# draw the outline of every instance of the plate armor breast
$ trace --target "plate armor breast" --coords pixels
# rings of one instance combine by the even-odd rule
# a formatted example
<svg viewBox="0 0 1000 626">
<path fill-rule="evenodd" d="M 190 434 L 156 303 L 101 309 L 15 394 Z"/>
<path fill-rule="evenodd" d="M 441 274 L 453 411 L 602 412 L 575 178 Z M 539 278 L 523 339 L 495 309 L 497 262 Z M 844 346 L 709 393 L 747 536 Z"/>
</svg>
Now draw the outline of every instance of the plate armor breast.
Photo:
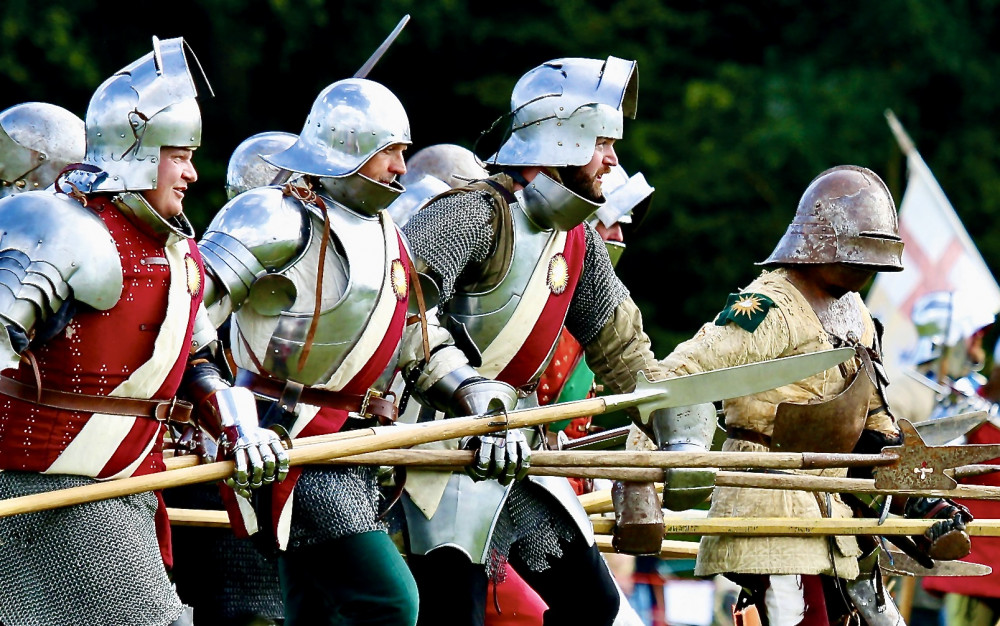
<svg viewBox="0 0 1000 626">
<path fill-rule="evenodd" d="M 224 209 L 201 243 L 208 265 L 227 285 L 229 293 L 234 295 L 233 355 L 239 367 L 282 380 L 292 380 L 310 386 L 341 388 L 333 379 L 359 341 L 382 298 L 391 297 L 393 302 L 406 297 L 407 286 L 396 238 L 395 227 L 384 213 L 374 217 L 358 215 L 325 198 L 331 228 L 325 254 L 321 254 L 324 245 L 322 209 L 282 195 L 278 188 L 251 190 L 229 203 L 244 205 L 234 216 Z M 323 260 L 323 281 L 311 349 L 305 362 L 300 361 L 317 309 L 317 280 L 321 256 Z M 247 240 L 250 222 L 261 222 L 254 231 L 272 234 Z M 241 280 L 226 279 L 227 275 L 243 276 Z M 239 302 L 238 294 L 245 294 L 245 300 Z"/>
</svg>

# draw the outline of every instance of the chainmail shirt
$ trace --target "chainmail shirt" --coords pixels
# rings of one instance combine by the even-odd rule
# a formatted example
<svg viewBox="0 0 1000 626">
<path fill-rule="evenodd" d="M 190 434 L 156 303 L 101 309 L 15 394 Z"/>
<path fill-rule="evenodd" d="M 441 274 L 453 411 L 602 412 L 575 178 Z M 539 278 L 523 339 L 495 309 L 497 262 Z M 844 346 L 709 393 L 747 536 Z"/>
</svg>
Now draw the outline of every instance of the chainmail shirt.
<svg viewBox="0 0 1000 626">
<path fill-rule="evenodd" d="M 185 609 L 168 579 L 159 550 L 154 523 L 157 500 L 153 492 L 139 494 L 35 513 L 0 518 L 0 622 L 8 626 L 50 626 L 88 624 L 141 625 L 164 625 L 175 621 Z M 0 500 L 96 483 L 88 477 L 5 471 L 0 473 Z"/>
<path fill-rule="evenodd" d="M 454 295 L 456 282 L 469 265 L 485 262 L 493 249 L 493 213 L 497 208 L 488 192 L 470 192 L 444 196 L 421 210 L 409 220 L 403 229 L 415 257 L 423 260 L 440 278 L 440 297 L 442 303 L 446 302 Z"/>
<path fill-rule="evenodd" d="M 181 600 L 192 606 L 199 623 L 220 623 L 225 620 L 241 620 L 245 622 L 256 616 L 277 620 L 285 617 L 276 559 L 266 557 L 257 550 L 252 540 L 236 537 L 230 529 L 220 529 L 179 526 L 172 529 L 174 564 L 172 574 Z M 219 511 L 224 506 L 217 486 L 201 484 L 166 490 L 163 496 L 168 506 Z"/>
<path fill-rule="evenodd" d="M 580 533 L 575 524 L 560 504 L 542 487 L 527 479 L 515 483 L 496 521 L 490 547 L 489 556 L 486 566 L 488 576 L 495 581 L 503 581 L 506 563 L 512 551 L 516 550 L 518 555 L 532 571 L 541 572 L 552 566 L 552 562 L 564 556 L 562 546 L 580 537 Z"/>
<path fill-rule="evenodd" d="M 440 279 L 441 303 L 445 303 L 455 294 L 457 286 L 498 248 L 496 238 L 513 237 L 513 233 L 494 233 L 494 213 L 502 209 L 487 191 L 471 191 L 444 196 L 421 210 L 403 228 L 415 256 L 423 260 Z M 594 227 L 584 224 L 586 247 L 582 273 L 574 293 L 566 319 L 566 327 L 583 346 L 595 339 L 614 311 L 630 294 L 614 272 L 606 247 Z"/>
<path fill-rule="evenodd" d="M 323 468 L 305 467 L 295 487 L 291 530 L 288 550 L 298 550 L 346 536 L 377 530 L 385 530 L 384 524 L 377 520 L 380 493 L 377 481 L 378 468 L 371 466 L 352 466 L 348 467 Z"/>
<path fill-rule="evenodd" d="M 574 293 L 566 318 L 566 327 L 582 346 L 586 346 L 596 338 L 615 310 L 629 296 L 629 292 L 615 273 L 605 245 L 599 234 L 589 223 L 585 223 L 586 247 L 582 273 Z"/>
</svg>

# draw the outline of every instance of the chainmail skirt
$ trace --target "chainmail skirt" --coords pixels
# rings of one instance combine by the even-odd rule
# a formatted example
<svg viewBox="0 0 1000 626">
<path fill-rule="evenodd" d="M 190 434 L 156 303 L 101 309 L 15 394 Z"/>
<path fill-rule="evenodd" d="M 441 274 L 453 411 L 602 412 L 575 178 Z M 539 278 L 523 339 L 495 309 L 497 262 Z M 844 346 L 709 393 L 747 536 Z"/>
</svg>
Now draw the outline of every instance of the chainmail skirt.
<svg viewBox="0 0 1000 626">
<path fill-rule="evenodd" d="M 236 537 L 231 530 L 180 526 L 172 529 L 174 562 L 173 577 L 182 600 L 195 608 L 195 615 L 199 624 L 210 624 L 223 619 L 248 621 L 253 615 L 275 620 L 283 619 L 284 612 L 276 559 L 265 556 L 257 550 L 252 540 Z M 163 494 L 168 506 L 194 509 L 219 510 L 224 508 L 217 485 L 201 484 L 167 490 Z"/>
<path fill-rule="evenodd" d="M 305 467 L 295 487 L 293 498 L 292 522 L 288 550 L 297 550 L 345 536 L 378 530 L 385 531 L 385 525 L 377 519 L 380 495 L 377 479 L 378 468 L 370 466 Z"/>
<path fill-rule="evenodd" d="M 491 541 L 487 572 L 491 579 L 502 581 L 506 563 L 513 552 L 534 572 L 546 571 L 557 560 L 563 556 L 562 545 L 581 538 L 580 531 L 561 504 L 544 488 L 528 480 L 515 482 L 497 519 Z"/>
<path fill-rule="evenodd" d="M 122 626 L 165 625 L 177 619 L 185 609 L 168 579 L 159 550 L 154 523 L 157 500 L 151 492 L 47 511 L 0 518 L 0 622 L 7 626 L 45 626 L 95 624 Z M 5 471 L 0 473 L 0 500 L 97 482 L 87 477 Z"/>
</svg>

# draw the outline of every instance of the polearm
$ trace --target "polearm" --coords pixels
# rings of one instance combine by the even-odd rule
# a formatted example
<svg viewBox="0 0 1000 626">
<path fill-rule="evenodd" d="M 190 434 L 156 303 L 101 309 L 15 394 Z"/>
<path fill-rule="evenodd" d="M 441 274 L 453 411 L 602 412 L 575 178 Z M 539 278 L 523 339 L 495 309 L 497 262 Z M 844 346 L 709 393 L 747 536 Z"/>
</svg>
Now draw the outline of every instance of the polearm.
<svg viewBox="0 0 1000 626">
<path fill-rule="evenodd" d="M 783 537 L 817 536 L 876 535 L 919 535 L 941 520 L 889 518 L 881 526 L 876 519 L 838 518 L 722 518 L 686 519 L 669 517 L 664 520 L 665 536 L 676 535 L 725 535 Z M 969 536 L 1000 537 L 1000 518 L 971 521 L 965 526 Z M 608 534 L 612 532 L 616 521 L 611 518 L 591 517 L 595 533 Z"/>
<path fill-rule="evenodd" d="M 587 478 L 600 478 L 641 482 L 655 482 L 663 479 L 662 468 L 683 468 L 697 466 L 690 462 L 692 458 L 698 460 L 698 467 L 774 467 L 775 460 L 768 460 L 769 455 L 779 456 L 778 461 L 791 460 L 786 469 L 802 469 L 807 462 L 814 469 L 816 460 L 807 461 L 795 458 L 809 453 L 647 452 L 589 452 L 537 451 L 532 453 L 529 475 Z M 876 488 L 874 480 L 794 474 L 770 474 L 751 472 L 721 471 L 716 474 L 716 486 L 773 489 L 788 489 L 813 492 L 843 492 L 908 496 L 953 497 L 987 500 L 1000 500 L 1000 487 L 973 485 L 961 485 L 949 490 L 935 489 L 917 490 Z M 330 464 L 406 466 L 442 471 L 452 471 L 468 465 L 473 461 L 473 452 L 461 450 L 387 450 L 331 460 Z M 845 462 L 858 463 L 854 466 L 874 466 L 897 459 L 894 455 L 831 455 L 821 455 L 824 467 L 846 467 Z M 1000 466 L 976 465 L 969 473 L 984 473 L 987 469 L 1000 472 Z M 963 468 L 956 468 L 956 476 L 964 474 Z"/>
<path fill-rule="evenodd" d="M 695 374 L 652 383 L 640 372 L 636 391 L 549 406 L 411 425 L 366 429 L 331 436 L 333 441 L 294 448 L 288 451 L 290 465 L 297 466 L 358 454 L 443 440 L 498 432 L 511 428 L 521 428 L 635 407 L 646 420 L 651 411 L 752 394 L 796 381 L 835 366 L 855 355 L 853 349 L 841 348 Z M 231 476 L 235 467 L 233 461 L 222 461 L 164 472 L 97 483 L 58 491 L 41 493 L 0 501 L 0 517 L 51 509 L 111 498 L 199 483 L 219 481 Z"/>
</svg>

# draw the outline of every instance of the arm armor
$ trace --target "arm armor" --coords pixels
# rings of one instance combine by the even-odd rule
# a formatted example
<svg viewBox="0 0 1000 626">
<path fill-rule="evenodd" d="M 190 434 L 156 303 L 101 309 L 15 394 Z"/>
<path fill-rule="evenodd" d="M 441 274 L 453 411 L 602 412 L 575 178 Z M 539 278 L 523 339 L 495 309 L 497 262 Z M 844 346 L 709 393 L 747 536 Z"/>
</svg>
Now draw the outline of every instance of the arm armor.
<svg viewBox="0 0 1000 626">
<path fill-rule="evenodd" d="M 64 304 L 71 299 L 99 310 L 108 310 L 118 302 L 123 286 L 122 266 L 115 243 L 103 222 L 73 199 L 46 191 L 15 195 L 0 203 L 0 288 L 0 323 L 4 328 L 0 338 L 0 360 L 13 362 L 24 344 L 16 338 L 31 338 L 34 330 L 64 308 Z"/>
<path fill-rule="evenodd" d="M 217 365 L 207 360 L 198 358 L 194 360 L 185 373 L 182 385 L 183 395 L 194 404 L 193 414 L 199 426 L 205 430 L 212 438 L 217 440 L 230 429 L 247 430 L 258 425 L 258 417 L 255 400 L 251 391 L 245 388 L 231 386 L 225 379 L 221 371 Z M 207 351 L 202 351 L 199 356 L 210 356 Z M 230 445 L 236 440 L 231 436 Z M 219 442 L 222 448 L 224 442 Z"/>
<path fill-rule="evenodd" d="M 206 306 L 210 306 L 225 295 L 229 296 L 233 310 L 238 310 L 248 296 L 255 281 L 265 274 L 282 269 L 293 263 L 304 253 L 311 235 L 311 223 L 308 213 L 301 202 L 284 194 L 279 187 L 266 187 L 248 191 L 235 197 L 224 206 L 209 225 L 199 245 L 212 287 L 206 290 Z"/>
</svg>

